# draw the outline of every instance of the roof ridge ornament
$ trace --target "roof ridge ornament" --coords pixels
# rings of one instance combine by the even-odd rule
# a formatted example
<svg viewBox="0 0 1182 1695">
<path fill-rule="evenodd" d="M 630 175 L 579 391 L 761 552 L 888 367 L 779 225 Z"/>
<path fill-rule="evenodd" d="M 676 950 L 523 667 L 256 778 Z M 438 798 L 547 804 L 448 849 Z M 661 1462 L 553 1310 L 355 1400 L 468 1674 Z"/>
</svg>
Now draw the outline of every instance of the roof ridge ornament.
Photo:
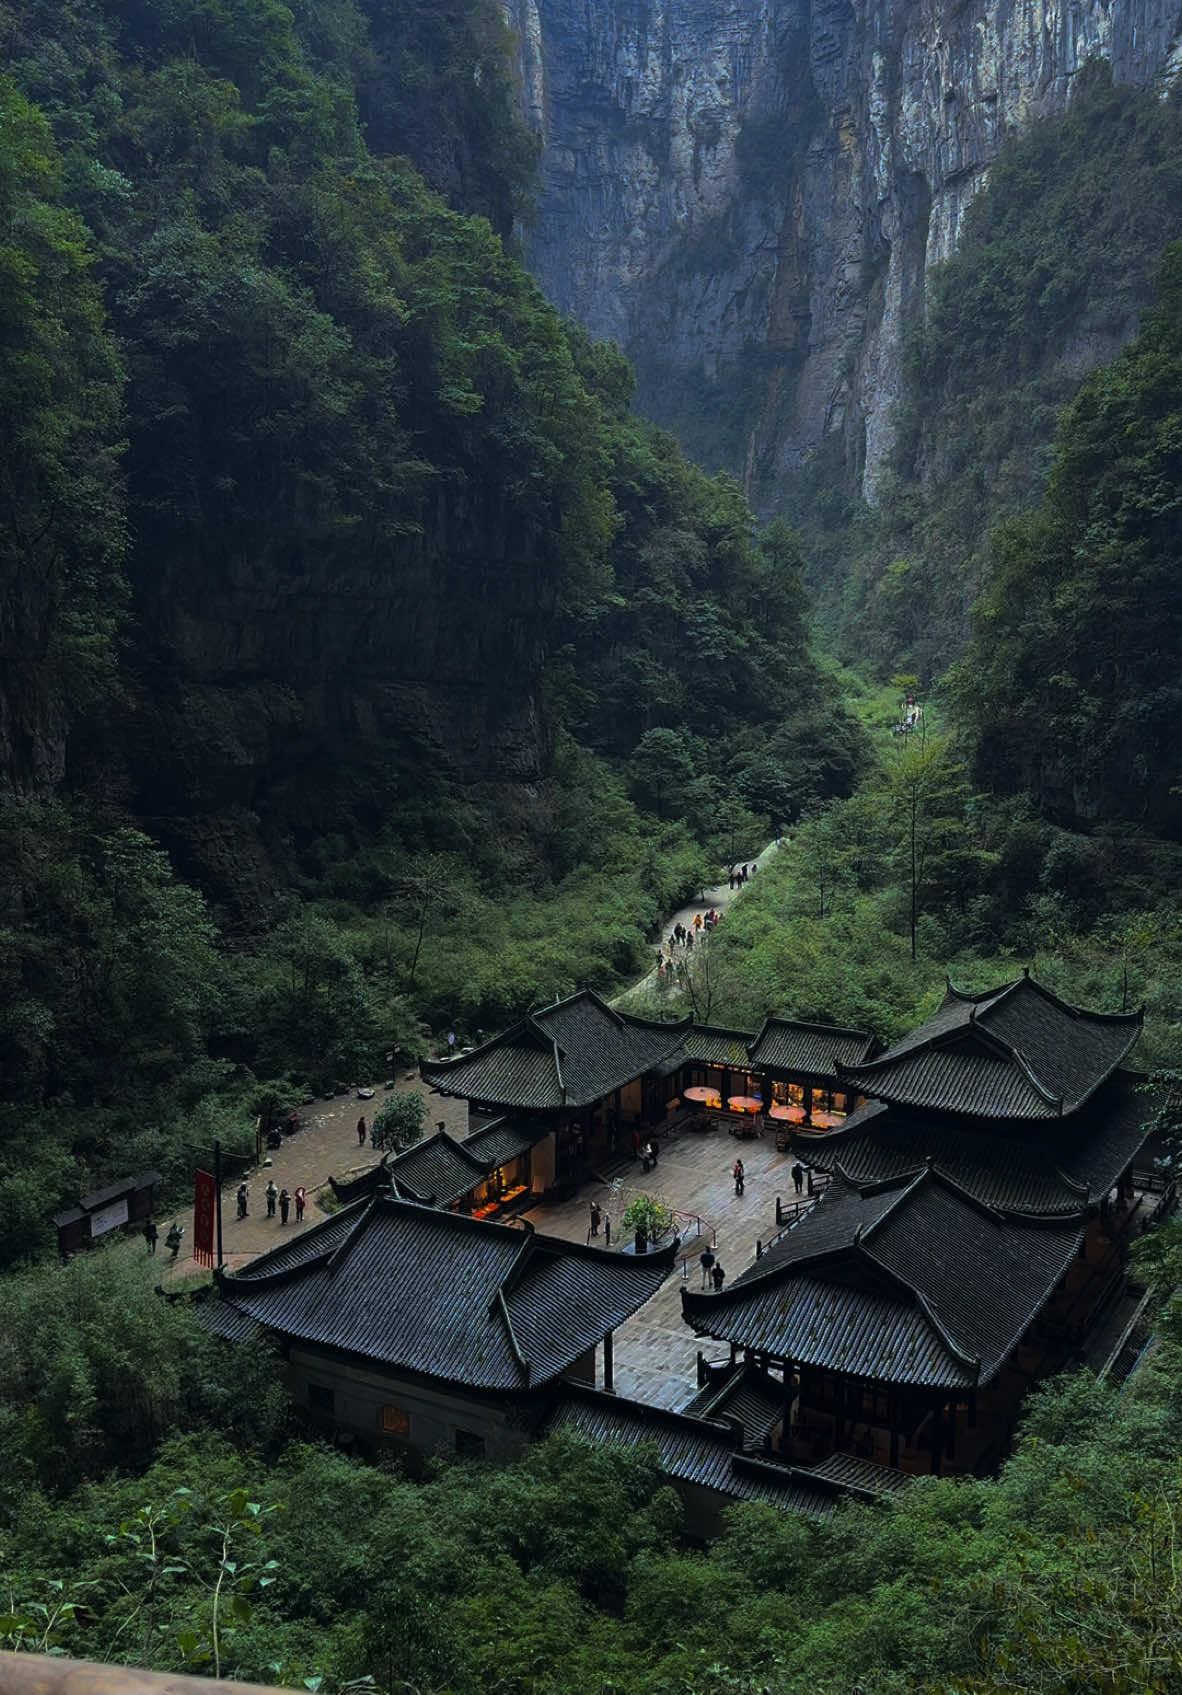
<svg viewBox="0 0 1182 1695">
<path fill-rule="evenodd" d="M 525 1379 L 525 1386 L 529 1386 L 532 1376 L 532 1364 L 523 1352 L 517 1339 L 505 1296 L 503 1285 L 497 1292 L 490 1310 L 490 1318 L 498 1314 L 502 1320 L 514 1359 Z"/>
<path fill-rule="evenodd" d="M 528 1262 L 532 1256 L 536 1242 L 536 1232 L 530 1220 L 523 1219 L 525 1234 L 522 1244 L 499 1286 L 497 1293 L 498 1297 L 510 1294 L 519 1286 Z"/>
</svg>

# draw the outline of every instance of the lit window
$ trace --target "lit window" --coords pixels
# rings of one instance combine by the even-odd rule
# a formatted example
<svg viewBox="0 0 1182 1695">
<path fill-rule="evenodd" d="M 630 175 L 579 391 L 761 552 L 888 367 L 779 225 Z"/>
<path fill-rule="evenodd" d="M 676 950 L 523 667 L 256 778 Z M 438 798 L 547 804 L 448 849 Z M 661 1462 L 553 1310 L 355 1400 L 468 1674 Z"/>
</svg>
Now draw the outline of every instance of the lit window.
<svg viewBox="0 0 1182 1695">
<path fill-rule="evenodd" d="M 380 1426 L 383 1432 L 405 1438 L 409 1438 L 410 1433 L 409 1416 L 407 1412 L 400 1408 L 388 1404 L 382 1406 L 380 1416 Z"/>
</svg>

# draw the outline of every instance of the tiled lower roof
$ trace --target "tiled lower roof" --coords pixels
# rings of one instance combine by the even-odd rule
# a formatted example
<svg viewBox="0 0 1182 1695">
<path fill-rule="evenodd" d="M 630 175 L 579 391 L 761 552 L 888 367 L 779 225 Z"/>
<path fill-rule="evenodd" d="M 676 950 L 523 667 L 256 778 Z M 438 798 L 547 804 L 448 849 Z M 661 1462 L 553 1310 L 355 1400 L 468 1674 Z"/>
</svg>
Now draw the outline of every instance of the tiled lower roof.
<svg viewBox="0 0 1182 1695">
<path fill-rule="evenodd" d="M 749 1049 L 752 1038 L 750 1032 L 705 1025 L 695 1025 L 686 1035 L 684 1041 L 684 1060 L 698 1063 L 749 1069 L 751 1064 Z"/>
<path fill-rule="evenodd" d="M 491 1166 L 468 1150 L 467 1144 L 456 1141 L 443 1130 L 408 1149 L 389 1162 L 387 1170 L 397 1185 L 410 1194 L 438 1206 L 445 1206 L 471 1190 L 485 1178 Z"/>
<path fill-rule="evenodd" d="M 550 1420 L 549 1429 L 571 1429 L 594 1443 L 655 1446 L 665 1471 L 678 1480 L 740 1500 L 760 1500 L 814 1517 L 828 1516 L 836 1507 L 836 1496 L 829 1490 L 812 1486 L 798 1469 L 754 1463 L 736 1451 L 734 1432 L 709 1421 L 634 1402 L 589 1389 L 567 1385 Z"/>
<path fill-rule="evenodd" d="M 750 1063 L 756 1067 L 808 1075 L 837 1081 L 839 1067 L 864 1062 L 874 1050 L 875 1042 L 868 1032 L 769 1017 L 752 1044 Z"/>
<path fill-rule="evenodd" d="M 685 1410 L 698 1416 L 718 1420 L 724 1419 L 737 1421 L 741 1429 L 745 1447 L 758 1447 L 784 1416 L 789 1395 L 783 1382 L 745 1362 L 727 1374 L 726 1378 L 703 1391 Z"/>
<path fill-rule="evenodd" d="M 909 1486 L 913 1478 L 902 1471 L 843 1453 L 835 1453 L 811 1470 L 811 1475 L 817 1479 L 833 1482 L 843 1490 L 875 1496 L 896 1492 Z"/>
<path fill-rule="evenodd" d="M 464 1150 L 481 1161 L 490 1169 L 503 1165 L 527 1151 L 548 1133 L 548 1128 L 540 1125 L 524 1125 L 505 1118 L 472 1133 L 462 1143 Z"/>
<path fill-rule="evenodd" d="M 1035 1220 L 989 1210 L 929 1168 L 912 1181 L 866 1190 L 840 1180 L 728 1289 L 712 1295 L 682 1289 L 683 1314 L 695 1330 L 782 1359 L 876 1380 L 940 1388 L 988 1382 L 1057 1287 L 1082 1238 L 1082 1217 Z"/>
<path fill-rule="evenodd" d="M 927 1161 L 979 1200 L 1000 1210 L 1042 1215 L 1073 1213 L 1101 1198 L 1139 1153 L 1155 1103 L 1140 1092 L 1138 1077 L 1118 1071 L 1075 1115 L 1046 1125 L 963 1123 L 936 1115 L 918 1115 L 877 1102 L 850 1116 L 841 1129 L 810 1145 L 812 1162 L 823 1169 L 841 1172 L 856 1184 L 879 1183 L 919 1172 Z"/>
<path fill-rule="evenodd" d="M 517 1392 L 552 1380 L 649 1299 L 670 1271 L 676 1246 L 641 1257 L 606 1251 L 379 1195 L 342 1211 L 239 1271 L 218 1277 L 223 1302 L 282 1337 L 342 1350 L 383 1368 L 496 1392 Z"/>
</svg>

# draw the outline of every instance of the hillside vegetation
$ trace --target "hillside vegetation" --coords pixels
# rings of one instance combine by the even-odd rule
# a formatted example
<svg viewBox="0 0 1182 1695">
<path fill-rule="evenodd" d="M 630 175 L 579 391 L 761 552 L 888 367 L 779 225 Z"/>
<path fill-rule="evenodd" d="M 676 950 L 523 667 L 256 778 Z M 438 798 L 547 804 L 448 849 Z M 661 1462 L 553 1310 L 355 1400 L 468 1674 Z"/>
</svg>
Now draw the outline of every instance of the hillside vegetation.
<svg viewBox="0 0 1182 1695">
<path fill-rule="evenodd" d="M 1 1256 L 12 1260 L 48 1242 L 49 1214 L 71 1193 L 144 1165 L 182 1182 L 216 1121 L 246 1126 L 262 1098 L 374 1073 L 391 1047 L 421 1052 L 425 1024 L 494 1025 L 584 981 L 610 989 L 639 967 L 646 931 L 707 874 L 713 854 L 755 841 L 809 798 L 850 791 L 865 748 L 834 684 L 812 676 L 799 550 L 782 531 L 761 538 L 734 481 L 703 476 L 671 441 L 630 416 L 628 365 L 556 316 L 503 240 L 530 194 L 534 150 L 515 113 L 499 13 L 483 0 L 439 6 L 140 0 L 135 5 L 9 0 L 0 8 L 6 74 L 0 80 L 0 480 L 7 500 L 0 540 L 0 908 L 5 928 L 0 1019 Z"/>
</svg>

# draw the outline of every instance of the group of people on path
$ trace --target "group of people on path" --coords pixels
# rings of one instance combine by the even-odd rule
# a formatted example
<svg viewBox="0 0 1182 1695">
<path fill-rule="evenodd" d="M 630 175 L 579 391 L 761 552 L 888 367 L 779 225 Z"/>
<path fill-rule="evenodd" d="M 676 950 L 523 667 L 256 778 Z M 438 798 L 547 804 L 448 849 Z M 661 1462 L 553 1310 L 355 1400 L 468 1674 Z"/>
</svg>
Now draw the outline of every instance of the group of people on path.
<svg viewBox="0 0 1182 1695">
<path fill-rule="evenodd" d="M 685 981 L 688 968 L 688 959 L 693 953 L 695 938 L 711 932 L 722 922 L 722 913 L 712 907 L 704 913 L 697 912 L 691 925 L 685 925 L 678 920 L 666 941 L 656 952 L 656 974 L 659 982 Z"/>
<path fill-rule="evenodd" d="M 294 1198 L 295 1222 L 302 1223 L 307 1205 L 307 1192 L 303 1184 L 297 1187 L 293 1196 L 286 1187 L 279 1188 L 272 1177 L 268 1182 L 265 1190 L 266 1212 L 268 1218 L 274 1218 L 277 1210 L 282 1224 L 287 1224 Z M 239 1186 L 237 1193 L 237 1218 L 243 1219 L 249 1216 L 249 1186 L 245 1180 Z"/>
<path fill-rule="evenodd" d="M 729 886 L 732 890 L 744 886 L 748 880 L 749 875 L 755 874 L 758 866 L 756 861 L 739 866 L 731 865 L 729 873 Z"/>
<path fill-rule="evenodd" d="M 699 1257 L 702 1274 L 702 1288 L 708 1288 L 712 1282 L 715 1292 L 722 1292 L 726 1274 L 721 1264 L 716 1258 L 712 1248 L 708 1244 L 702 1251 Z"/>
</svg>

